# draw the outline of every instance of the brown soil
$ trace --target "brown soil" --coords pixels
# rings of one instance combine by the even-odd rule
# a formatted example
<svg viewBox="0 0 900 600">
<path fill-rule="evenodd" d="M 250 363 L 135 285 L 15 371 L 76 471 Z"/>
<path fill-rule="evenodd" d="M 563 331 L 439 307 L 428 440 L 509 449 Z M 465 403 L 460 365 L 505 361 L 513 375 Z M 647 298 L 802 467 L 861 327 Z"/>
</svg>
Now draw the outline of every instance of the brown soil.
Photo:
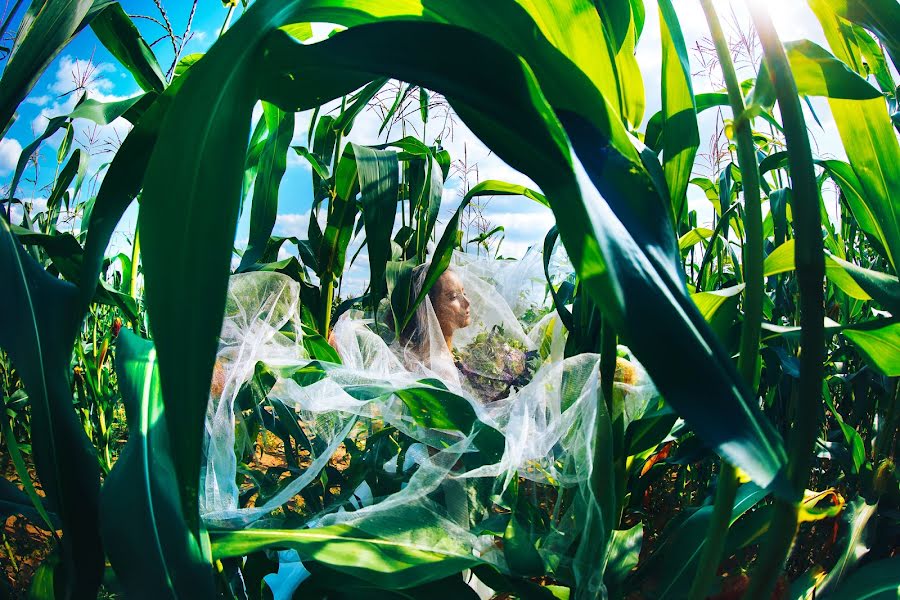
<svg viewBox="0 0 900 600">
<path fill-rule="evenodd" d="M 51 533 L 37 527 L 24 517 L 12 515 L 4 521 L 2 532 L 2 548 L 0 548 L 0 568 L 4 577 L 0 584 L 0 595 L 4 594 L 2 588 L 6 588 L 12 598 L 26 597 L 28 588 L 36 570 L 53 549 L 55 542 Z M 14 483 L 21 489 L 22 487 L 11 459 L 6 465 L 3 475 L 7 480 Z M 43 497 L 44 493 L 36 476 L 29 456 L 25 455 L 26 464 L 38 495 Z"/>
</svg>

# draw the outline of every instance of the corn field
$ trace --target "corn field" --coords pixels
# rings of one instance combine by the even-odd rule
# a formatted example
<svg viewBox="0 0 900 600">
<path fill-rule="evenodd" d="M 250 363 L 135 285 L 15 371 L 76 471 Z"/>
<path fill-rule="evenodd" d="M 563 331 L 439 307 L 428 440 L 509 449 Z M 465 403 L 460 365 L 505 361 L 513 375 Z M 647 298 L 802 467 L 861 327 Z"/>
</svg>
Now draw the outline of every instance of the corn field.
<svg viewBox="0 0 900 600">
<path fill-rule="evenodd" d="M 225 22 L 205 53 L 184 53 L 184 35 L 167 69 L 135 16 L 111 0 L 17 0 L 1 25 L 0 123 L 5 138 L 41 76 L 74 39 L 92 32 L 141 92 L 125 100 L 103 101 L 82 95 L 69 113 L 52 117 L 20 153 L 0 196 L 0 433 L 3 598 L 487 598 L 506 599 L 900 598 L 900 474 L 895 467 L 900 409 L 900 3 L 896 0 L 805 0 L 828 42 L 781 41 L 764 3 L 747 0 L 748 30 L 760 49 L 748 78 L 723 25 L 728 3 L 710 0 L 249 0 L 214 3 Z M 541 240 L 544 307 L 519 319 L 558 323 L 558 349 L 546 333 L 532 354 L 545 363 L 598 355 L 597 385 L 588 396 L 579 477 L 538 476 L 497 468 L 482 496 L 486 516 L 458 532 L 439 525 L 450 506 L 448 487 L 422 493 L 421 504 L 382 510 L 367 520 L 345 520 L 409 495 L 452 445 L 424 442 L 418 470 L 402 467 L 422 440 L 389 421 L 352 422 L 326 451 L 308 413 L 277 399 L 286 382 L 300 390 L 329 381 L 357 402 L 397 402 L 414 430 L 455 436 L 470 445 L 445 461 L 444 476 L 489 472 L 519 441 L 439 379 L 350 385 L 338 377 L 347 360 L 334 336 L 351 315 L 364 315 L 383 338 L 400 341 L 442 276 L 464 253 L 501 265 L 505 223 L 487 224 L 480 201 L 497 195 L 548 207 L 556 222 Z M 267 509 L 251 521 L 209 518 L 210 402 L 222 393 L 222 343 L 233 308 L 233 285 L 249 274 L 272 276 L 297 290 L 297 322 L 276 327 L 304 358 L 297 366 L 255 359 L 234 394 L 224 445 L 234 461 L 235 511 Z M 451 115 L 534 187 L 489 178 L 464 187 L 458 207 L 441 213 L 448 179 L 469 169 L 440 142 Z M 282 181 L 297 161 L 312 173 L 307 237 L 275 235 Z M 708 32 L 706 54 L 720 89 L 699 94 L 680 15 L 688 2 L 701 6 Z M 121 118 L 131 125 L 91 184 L 88 152 L 72 139 L 75 124 L 106 125 Z M 638 415 L 615 390 L 625 352 L 644 368 L 657 392 Z M 810 98 L 825 98 L 847 159 L 818 154 L 810 121 Z M 55 154 L 56 169 L 42 213 L 25 208 L 26 181 L 41 149 Z M 386 140 L 348 141 L 361 117 L 376 114 L 384 131 L 413 114 L 424 127 Z M 701 117 L 719 111 L 722 130 L 716 168 L 702 175 Z M 660 42 L 652 75 L 635 54 L 649 10 L 659 11 Z M 342 285 L 363 247 L 368 260 L 365 290 L 356 296 Z M 111 252 L 111 240 L 134 205 L 138 216 L 126 250 Z M 645 119 L 645 78 L 659 78 L 662 108 Z M 700 190 L 712 224 L 688 204 L 689 190 Z M 554 279 L 551 258 L 564 251 L 571 271 Z M 240 219 L 250 220 L 247 247 L 235 250 Z M 305 144 L 291 144 L 299 120 L 310 119 Z M 566 472 L 559 441 L 545 465 Z M 560 403 L 576 404 L 565 371 Z M 478 552 L 458 544 L 459 535 L 485 542 Z M 302 565 L 302 583 L 289 585 L 291 564 Z M 282 501 L 283 491 L 306 476 L 310 482 Z M 78 214 L 80 227 L 64 227 L 60 214 Z M 331 34 L 314 38 L 312 24 L 330 24 Z"/>
</svg>

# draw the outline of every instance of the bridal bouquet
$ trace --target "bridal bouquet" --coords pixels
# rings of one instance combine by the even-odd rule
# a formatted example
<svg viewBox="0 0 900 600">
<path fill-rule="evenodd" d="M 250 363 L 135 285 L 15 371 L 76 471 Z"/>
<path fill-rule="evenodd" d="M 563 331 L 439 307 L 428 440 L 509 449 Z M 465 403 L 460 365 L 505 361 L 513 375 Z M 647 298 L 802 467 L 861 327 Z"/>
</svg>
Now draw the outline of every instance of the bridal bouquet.
<svg viewBox="0 0 900 600">
<path fill-rule="evenodd" d="M 535 350 L 528 350 L 522 342 L 505 334 L 502 327 L 497 325 L 489 331 L 480 333 L 471 343 L 460 349 L 454 351 L 457 366 L 477 396 L 488 402 L 505 397 L 513 390 L 522 387 L 530 381 L 539 364 L 539 353 Z"/>
</svg>

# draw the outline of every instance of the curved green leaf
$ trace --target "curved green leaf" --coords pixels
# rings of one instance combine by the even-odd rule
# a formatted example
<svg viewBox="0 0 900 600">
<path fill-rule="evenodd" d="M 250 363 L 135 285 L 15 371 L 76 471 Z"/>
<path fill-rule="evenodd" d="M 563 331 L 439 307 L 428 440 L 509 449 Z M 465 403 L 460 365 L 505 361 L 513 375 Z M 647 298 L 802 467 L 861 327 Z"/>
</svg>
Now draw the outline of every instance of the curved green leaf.
<svg viewBox="0 0 900 600">
<path fill-rule="evenodd" d="M 24 20 L 12 52 L 5 67 L 0 84 L 0 129 L 5 131 L 17 108 L 34 86 L 41 75 L 53 59 L 78 31 L 82 27 L 92 5 L 92 0 L 35 0 L 33 5 L 29 10 L 33 16 L 33 20 Z"/>
<path fill-rule="evenodd" d="M 900 557 L 892 557 L 869 563 L 852 574 L 835 592 L 830 598 L 834 600 L 893 600 L 900 597 Z"/>
<path fill-rule="evenodd" d="M 386 292 L 385 267 L 391 256 L 391 241 L 396 215 L 399 184 L 399 163 L 396 152 L 375 149 L 353 144 L 358 173 L 363 222 L 365 227 L 370 269 L 370 297 L 373 307 L 377 305 Z"/>
<path fill-rule="evenodd" d="M 882 230 L 888 258 L 896 273 L 900 267 L 900 203 L 897 196 L 900 185 L 900 145 L 883 101 L 881 97 L 862 101 L 830 99 L 829 103 L 849 161 L 860 182 L 869 208 Z M 844 0 L 809 0 L 835 56 L 845 63 L 855 68 L 860 63 L 858 45 L 844 34 L 845 23 L 838 14 L 844 14 L 872 24 L 888 25 L 882 18 L 889 14 L 897 14 L 900 8 L 896 1 L 862 0 L 852 6 Z M 896 33 L 879 28 L 879 32 L 896 37 Z"/>
<path fill-rule="evenodd" d="M 263 103 L 263 112 L 269 132 L 261 151 L 251 206 L 250 227 L 248 246 L 242 258 L 239 271 L 256 262 L 262 257 L 276 222 L 280 184 L 287 167 L 287 154 L 294 131 L 294 113 L 286 112 L 268 103 Z"/>
<path fill-rule="evenodd" d="M 696 153 L 700 142 L 697 115 L 698 108 L 694 98 L 688 52 L 675 9 L 670 0 L 658 0 L 660 19 L 662 50 L 662 138 L 663 168 L 673 204 L 672 208 L 676 226 L 687 218 L 687 200 L 686 193 Z"/>
<path fill-rule="evenodd" d="M 799 94 L 807 96 L 820 96 L 829 98 L 861 100 L 882 98 L 881 92 L 822 47 L 808 40 L 786 42 L 785 47 L 797 85 Z"/>
<path fill-rule="evenodd" d="M 843 335 L 853 342 L 871 364 L 875 366 L 877 370 L 887 376 L 892 377 L 900 376 L 900 323 L 895 323 L 876 329 L 844 329 Z"/>
<path fill-rule="evenodd" d="M 896 24 L 900 21 L 900 4 L 893 0 L 824 0 L 830 8 L 839 16 L 872 31 L 887 48 L 895 67 L 900 69 L 900 32 L 898 32 Z"/>
<path fill-rule="evenodd" d="M 91 27 L 95 35 L 111 54 L 134 76 L 137 83 L 143 90 L 161 92 L 165 89 L 165 79 L 153 52 L 141 36 L 137 28 L 119 3 L 115 2 L 109 5 L 92 20 Z"/>
<path fill-rule="evenodd" d="M 73 409 L 70 376 L 71 349 L 80 323 L 75 287 L 48 274 L 14 238 L 5 219 L 0 218 L 0 278 L 4 283 L 2 288 L 3 319 L 0 323 L 0 345 L 8 354 L 29 395 L 32 410 L 31 425 L 33 458 L 42 487 L 58 509 L 66 534 L 63 538 L 63 560 L 57 582 L 68 597 L 93 597 L 100 583 L 103 566 L 103 553 L 100 540 L 98 519 L 99 469 L 97 458 Z"/>
<path fill-rule="evenodd" d="M 828 279 L 850 297 L 862 300 L 876 299 L 883 307 L 894 312 L 900 311 L 900 280 L 895 277 L 863 268 L 826 253 L 825 258 L 825 274 Z M 765 277 L 795 270 L 794 252 L 795 240 L 791 239 L 776 248 L 765 260 L 764 269 Z"/>
<path fill-rule="evenodd" d="M 392 527 L 385 523 L 383 530 L 368 532 L 345 524 L 304 530 L 250 529 L 239 531 L 210 531 L 213 557 L 217 559 L 242 556 L 269 548 L 295 549 L 302 559 L 321 562 L 336 570 L 368 581 L 383 589 L 405 589 L 431 582 L 483 563 L 464 547 L 456 548 L 449 542 L 444 529 L 417 525 L 417 521 L 426 523 L 432 520 L 425 516 L 418 520 L 413 514 L 403 518 L 395 517 L 381 520 L 394 522 Z"/>
<path fill-rule="evenodd" d="M 550 203 L 544 195 L 536 191 L 521 185 L 495 180 L 489 179 L 477 183 L 478 193 L 473 195 L 497 195 L 501 196 L 510 195 L 520 195 L 535 201 L 545 207 L 550 208 Z"/>
<path fill-rule="evenodd" d="M 148 598 L 212 598 L 215 594 L 211 565 L 203 557 L 199 547 L 189 532 L 183 513 L 173 464 L 156 366 L 156 353 L 151 343 L 123 328 L 116 341 L 116 372 L 126 411 L 128 426 L 128 441 L 104 483 L 100 498 L 102 535 L 106 551 L 121 586 L 129 596 Z"/>
</svg>

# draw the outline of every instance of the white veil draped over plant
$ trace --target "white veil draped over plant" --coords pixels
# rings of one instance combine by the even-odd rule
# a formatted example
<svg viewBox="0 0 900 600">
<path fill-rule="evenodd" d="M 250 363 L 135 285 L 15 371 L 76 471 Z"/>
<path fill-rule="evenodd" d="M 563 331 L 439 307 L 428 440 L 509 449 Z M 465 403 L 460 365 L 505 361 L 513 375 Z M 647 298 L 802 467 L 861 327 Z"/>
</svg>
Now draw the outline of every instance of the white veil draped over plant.
<svg viewBox="0 0 900 600">
<path fill-rule="evenodd" d="M 340 355 L 340 364 L 311 359 L 301 333 L 299 284 L 278 272 L 250 272 L 232 276 L 206 424 L 205 460 L 202 475 L 201 512 L 207 525 L 226 528 L 269 527 L 288 513 L 305 515 L 303 526 L 348 525 L 374 535 L 455 556 L 479 558 L 505 572 L 508 568 L 503 550 L 494 543 L 497 518 L 515 511 L 515 504 L 502 506 L 513 488 L 542 506 L 549 516 L 538 551 L 546 563 L 570 572 L 581 588 L 602 591 L 594 548 L 582 542 L 590 531 L 612 534 L 590 484 L 597 417 L 609 419 L 599 391 L 599 355 L 583 354 L 564 359 L 565 331 L 548 298 L 541 254 L 531 252 L 519 261 L 494 260 L 455 253 L 451 266 L 462 281 L 471 304 L 471 325 L 454 333 L 454 354 L 447 347 L 428 295 L 418 309 L 416 343 L 383 339 L 387 326 L 349 312 L 335 322 L 333 343 Z M 238 484 L 238 474 L 249 471 L 239 458 L 257 442 L 257 430 L 244 425 L 250 420 L 292 431 L 295 438 L 307 440 L 300 459 L 285 461 L 265 495 L 261 483 L 255 492 Z M 368 463 L 328 507 L 297 500 L 313 485 L 319 485 L 339 455 Z M 636 376 L 631 383 L 615 382 L 615 393 L 625 396 L 625 421 L 636 419 L 658 394 L 643 369 L 633 361 Z M 356 458 L 395 431 L 406 442 Z M 383 481 L 399 482 L 391 493 L 378 492 Z M 503 397 L 485 399 L 484 389 Z"/>
</svg>

